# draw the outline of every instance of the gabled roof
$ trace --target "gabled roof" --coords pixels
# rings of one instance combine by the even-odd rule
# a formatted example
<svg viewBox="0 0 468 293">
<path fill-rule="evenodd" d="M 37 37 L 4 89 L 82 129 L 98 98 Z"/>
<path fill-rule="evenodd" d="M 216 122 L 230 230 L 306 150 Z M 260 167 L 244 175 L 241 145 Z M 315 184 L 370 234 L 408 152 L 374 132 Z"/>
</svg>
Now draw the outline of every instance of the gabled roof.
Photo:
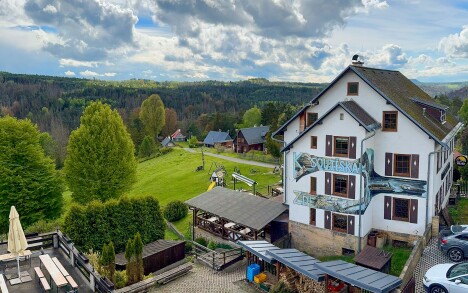
<svg viewBox="0 0 468 293">
<path fill-rule="evenodd" d="M 248 145 L 258 144 L 266 142 L 265 141 L 265 137 L 267 133 L 269 130 L 269 126 L 258 126 L 260 127 L 243 128 L 239 130 L 239 134 L 241 131 Z"/>
<path fill-rule="evenodd" d="M 166 137 L 161 143 L 161 145 L 165 147 L 171 144 L 174 145 L 174 143 L 172 141 L 171 137 Z"/>
<path fill-rule="evenodd" d="M 204 144 L 213 145 L 218 142 L 223 142 L 229 140 L 231 140 L 231 138 L 227 132 L 215 131 L 210 131 L 206 137 L 203 142 Z"/>
<path fill-rule="evenodd" d="M 185 138 L 186 137 L 182 134 L 180 129 L 177 129 L 171 136 L 173 139 L 179 136 L 180 137 L 181 137 Z"/>
<path fill-rule="evenodd" d="M 414 102 L 414 99 L 429 104 L 436 104 L 430 96 L 401 73 L 397 71 L 377 69 L 355 66 L 348 67 L 359 76 L 383 97 L 391 104 L 417 125 L 423 131 L 440 144 L 445 144 L 441 141 L 458 125 L 458 120 L 447 112 L 446 117 L 446 121 L 444 124 L 440 121 L 431 117 L 430 115 L 424 113 L 421 106 Z"/>
<path fill-rule="evenodd" d="M 211 190 L 203 193 L 196 197 L 186 201 L 188 205 L 245 226 L 256 230 L 260 230 L 288 209 L 286 205 L 271 200 L 237 191 L 221 187 L 216 187 Z"/>
<path fill-rule="evenodd" d="M 454 134 L 453 130 L 461 125 L 455 117 L 447 113 L 445 123 L 431 117 L 430 115 L 423 113 L 422 107 L 415 102 L 416 100 L 420 103 L 425 103 L 429 105 L 437 105 L 430 96 L 398 71 L 369 68 L 360 66 L 348 66 L 345 70 L 338 75 L 324 90 L 311 100 L 311 102 L 299 111 L 273 134 L 273 136 L 284 132 L 288 124 L 290 123 L 306 110 L 309 105 L 315 103 L 347 72 L 352 71 L 360 77 L 389 103 L 395 107 L 404 115 L 438 143 L 445 146 L 444 138 L 450 134 Z"/>
<path fill-rule="evenodd" d="M 359 123 L 365 130 L 369 132 L 377 129 L 381 127 L 381 124 L 374 119 L 362 108 L 354 101 L 350 100 L 351 101 L 343 101 L 339 102 L 327 112 L 311 125 L 305 129 L 287 145 L 281 150 L 284 151 L 292 147 L 294 143 L 300 139 L 303 136 L 311 129 L 317 125 L 322 124 L 322 120 L 335 110 L 336 108 L 340 107 L 343 109 Z"/>
</svg>

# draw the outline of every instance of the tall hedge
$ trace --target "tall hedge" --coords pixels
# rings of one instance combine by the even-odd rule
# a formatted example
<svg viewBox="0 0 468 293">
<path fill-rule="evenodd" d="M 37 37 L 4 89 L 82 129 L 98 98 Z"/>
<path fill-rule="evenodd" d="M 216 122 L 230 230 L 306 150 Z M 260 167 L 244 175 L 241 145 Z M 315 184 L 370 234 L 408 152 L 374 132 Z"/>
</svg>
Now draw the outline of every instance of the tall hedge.
<svg viewBox="0 0 468 293">
<path fill-rule="evenodd" d="M 165 224 L 160 209 L 158 200 L 150 196 L 138 198 L 122 198 L 118 200 L 112 200 L 102 203 L 98 201 L 94 201 L 85 206 L 77 204 L 72 205 L 65 218 L 64 225 L 64 230 L 77 246 L 86 251 L 90 249 L 97 250 L 101 249 L 105 243 L 113 242 L 117 253 L 124 251 L 128 239 L 133 238 L 136 233 L 140 233 L 143 243 L 147 243 L 164 238 Z"/>
</svg>

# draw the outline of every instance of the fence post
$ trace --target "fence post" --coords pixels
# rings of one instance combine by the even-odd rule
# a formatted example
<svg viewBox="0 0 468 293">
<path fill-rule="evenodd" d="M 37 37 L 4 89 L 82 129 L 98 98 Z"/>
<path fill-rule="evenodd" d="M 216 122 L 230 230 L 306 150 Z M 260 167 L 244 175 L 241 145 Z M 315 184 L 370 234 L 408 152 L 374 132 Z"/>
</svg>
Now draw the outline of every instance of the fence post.
<svg viewBox="0 0 468 293">
<path fill-rule="evenodd" d="M 90 276 L 90 286 L 93 292 L 95 292 L 95 281 L 94 276 L 91 271 Z"/>
<path fill-rule="evenodd" d="M 75 267 L 75 261 L 74 248 L 74 244 L 72 243 L 70 243 L 70 261 L 72 266 Z"/>
<path fill-rule="evenodd" d="M 53 245 L 54 249 L 57 249 L 59 246 L 58 234 L 54 234 L 53 237 Z"/>
</svg>

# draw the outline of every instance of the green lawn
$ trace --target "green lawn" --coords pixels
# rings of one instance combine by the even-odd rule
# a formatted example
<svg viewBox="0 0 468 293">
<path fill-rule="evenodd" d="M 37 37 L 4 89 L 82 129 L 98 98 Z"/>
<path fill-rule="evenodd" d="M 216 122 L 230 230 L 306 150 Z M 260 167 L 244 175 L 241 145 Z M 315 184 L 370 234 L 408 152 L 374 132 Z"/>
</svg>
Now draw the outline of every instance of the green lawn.
<svg viewBox="0 0 468 293">
<path fill-rule="evenodd" d="M 178 231 L 184 235 L 186 239 L 190 239 L 191 237 L 191 232 L 190 230 L 191 228 L 189 224 L 192 222 L 192 214 L 190 211 L 189 214 L 187 216 L 180 220 L 172 223 L 176 227 Z"/>
<path fill-rule="evenodd" d="M 266 155 L 264 154 L 260 151 L 251 151 L 245 154 L 239 154 L 234 152 L 230 149 L 222 151 L 218 151 L 218 150 L 214 148 L 204 147 L 203 150 L 204 152 L 222 155 L 228 157 L 237 158 L 252 161 L 264 162 L 273 164 L 277 164 L 277 162 L 282 161 L 268 154 Z M 201 153 L 201 148 L 194 148 L 193 150 Z"/>
<path fill-rule="evenodd" d="M 455 207 L 451 207 L 449 208 L 449 212 L 452 217 L 454 221 L 454 223 L 461 224 L 467 224 L 468 222 L 468 198 L 463 198 L 461 199 L 460 199 Z"/>
<path fill-rule="evenodd" d="M 393 254 L 391 262 L 391 267 L 390 274 L 398 277 L 401 273 L 401 272 L 409 257 L 412 251 L 412 248 L 408 247 L 409 248 L 403 247 L 398 247 L 386 246 L 385 245 L 384 250 L 388 252 L 392 252 Z"/>
<path fill-rule="evenodd" d="M 281 179 L 279 175 L 273 174 L 271 168 L 265 168 L 261 167 L 235 163 L 221 159 L 205 156 L 205 171 L 195 172 L 196 168 L 202 164 L 200 153 L 190 153 L 181 149 L 175 148 L 171 153 L 140 163 L 137 170 L 137 181 L 128 193 L 129 196 L 134 196 L 151 195 L 157 197 L 162 207 L 171 201 L 176 200 L 185 201 L 198 195 L 206 191 L 210 183 L 210 174 L 208 172 L 212 166 L 212 173 L 215 167 L 213 163 L 222 164 L 228 173 L 227 188 L 233 188 L 233 184 L 230 177 L 235 167 L 239 168 L 242 174 L 258 182 L 256 190 L 263 194 L 267 194 L 267 186 L 277 183 Z M 252 190 L 247 185 L 237 182 L 236 189 L 242 188 L 246 190 Z M 251 174 L 252 168 L 257 171 Z"/>
</svg>

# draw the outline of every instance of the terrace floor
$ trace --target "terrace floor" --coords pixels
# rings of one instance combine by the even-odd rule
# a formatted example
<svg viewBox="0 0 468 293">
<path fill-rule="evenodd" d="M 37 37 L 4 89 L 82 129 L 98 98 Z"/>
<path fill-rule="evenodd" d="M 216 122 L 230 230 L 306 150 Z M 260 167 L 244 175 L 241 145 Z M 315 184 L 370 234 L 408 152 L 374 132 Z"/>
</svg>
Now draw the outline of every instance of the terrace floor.
<svg viewBox="0 0 468 293">
<path fill-rule="evenodd" d="M 33 251 L 31 259 L 31 266 L 28 260 L 20 262 L 20 272 L 27 271 L 31 277 L 32 281 L 11 286 L 9 281 L 6 281 L 9 292 L 20 293 L 36 293 L 42 292 L 41 287 L 35 274 L 34 267 L 39 266 L 40 261 L 38 256 L 42 253 L 39 251 Z M 83 293 L 92 292 L 88 282 L 82 275 L 77 268 L 72 266 L 68 260 L 61 251 L 60 249 L 55 249 L 52 248 L 43 250 L 45 254 L 49 254 L 52 257 L 57 257 L 58 259 L 67 271 L 73 278 L 79 287 L 78 292 Z M 0 273 L 5 274 L 3 276 L 17 274 L 17 264 L 15 260 L 10 262 L 6 263 L 6 270 L 3 264 L 0 267 Z M 0 245 L 0 254 L 8 253 L 6 245 Z M 66 287 L 61 287 L 58 292 L 66 292 Z M 44 266 L 42 266 L 43 273 L 45 269 Z M 55 286 L 53 286 L 55 292 Z"/>
</svg>

